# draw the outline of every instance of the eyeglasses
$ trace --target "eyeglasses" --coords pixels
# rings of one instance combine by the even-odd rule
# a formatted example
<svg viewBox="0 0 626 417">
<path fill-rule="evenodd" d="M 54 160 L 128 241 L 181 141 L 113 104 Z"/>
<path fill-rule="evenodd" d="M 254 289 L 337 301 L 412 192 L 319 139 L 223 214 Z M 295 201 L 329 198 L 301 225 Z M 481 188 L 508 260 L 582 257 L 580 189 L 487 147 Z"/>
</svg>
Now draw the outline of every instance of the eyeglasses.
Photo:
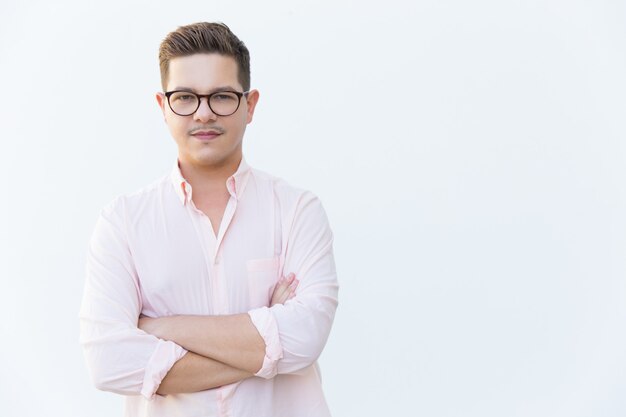
<svg viewBox="0 0 626 417">
<path fill-rule="evenodd" d="M 229 91 L 220 91 L 205 95 L 201 95 L 188 91 L 182 91 L 176 90 L 163 93 L 167 98 L 169 106 L 174 113 L 181 116 L 188 116 L 194 114 L 198 109 L 200 105 L 201 99 L 206 97 L 208 102 L 209 107 L 214 114 L 220 116 L 229 116 L 235 113 L 239 108 L 242 95 L 247 97 L 248 91 L 243 92 Z"/>
</svg>

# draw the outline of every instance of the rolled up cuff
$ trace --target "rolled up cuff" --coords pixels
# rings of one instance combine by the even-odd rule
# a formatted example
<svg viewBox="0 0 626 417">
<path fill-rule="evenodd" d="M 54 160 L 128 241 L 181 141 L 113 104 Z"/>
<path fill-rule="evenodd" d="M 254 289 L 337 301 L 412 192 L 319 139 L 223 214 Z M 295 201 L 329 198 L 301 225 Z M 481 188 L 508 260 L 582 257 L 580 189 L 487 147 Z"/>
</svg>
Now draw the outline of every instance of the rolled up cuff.
<svg viewBox="0 0 626 417">
<path fill-rule="evenodd" d="M 261 369 L 254 375 L 262 378 L 269 379 L 273 377 L 277 374 L 277 366 L 278 362 L 283 356 L 283 351 L 279 335 L 277 322 L 269 308 L 265 307 L 251 310 L 248 312 L 253 324 L 257 329 L 264 341 L 266 346 L 264 359 Z"/>
<path fill-rule="evenodd" d="M 159 340 L 158 344 L 149 361 L 146 367 L 141 391 L 141 395 L 150 400 L 154 399 L 157 391 L 162 381 L 173 365 L 187 353 L 187 350 L 176 344 L 170 341 Z"/>
</svg>

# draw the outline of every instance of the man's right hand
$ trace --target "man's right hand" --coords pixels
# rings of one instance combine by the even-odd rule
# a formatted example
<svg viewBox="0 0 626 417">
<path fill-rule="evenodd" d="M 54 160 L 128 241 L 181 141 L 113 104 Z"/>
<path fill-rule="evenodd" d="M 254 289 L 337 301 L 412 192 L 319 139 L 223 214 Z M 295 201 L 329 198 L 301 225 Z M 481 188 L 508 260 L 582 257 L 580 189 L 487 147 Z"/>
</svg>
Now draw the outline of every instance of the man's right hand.
<svg viewBox="0 0 626 417">
<path fill-rule="evenodd" d="M 295 279 L 295 273 L 290 273 L 285 277 L 281 277 L 276 286 L 272 295 L 270 303 L 270 307 L 276 304 L 284 304 L 288 300 L 295 296 L 295 290 L 298 284 L 299 284 L 299 280 Z"/>
</svg>

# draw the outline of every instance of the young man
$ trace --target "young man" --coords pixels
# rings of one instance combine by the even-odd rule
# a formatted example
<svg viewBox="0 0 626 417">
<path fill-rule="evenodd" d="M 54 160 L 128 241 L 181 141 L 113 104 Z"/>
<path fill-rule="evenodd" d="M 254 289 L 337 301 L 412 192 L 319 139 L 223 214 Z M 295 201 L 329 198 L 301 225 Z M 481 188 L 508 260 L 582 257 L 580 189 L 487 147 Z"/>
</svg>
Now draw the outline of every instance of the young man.
<svg viewBox="0 0 626 417">
<path fill-rule="evenodd" d="M 133 194 L 120 196 L 102 210 L 91 239 L 88 254 L 86 283 L 80 315 L 82 344 L 91 376 L 98 389 L 126 395 L 126 416 L 243 416 L 268 417 L 329 416 L 321 385 L 320 372 L 316 361 L 328 338 L 337 305 L 338 288 L 332 249 L 332 235 L 322 204 L 312 193 L 290 186 L 282 180 L 248 166 L 242 154 L 242 141 L 247 123 L 251 123 L 260 92 L 250 88 L 249 54 L 246 47 L 224 24 L 200 23 L 178 28 L 163 40 L 159 53 L 163 91 L 155 96 L 179 151 L 171 173 Z"/>
</svg>

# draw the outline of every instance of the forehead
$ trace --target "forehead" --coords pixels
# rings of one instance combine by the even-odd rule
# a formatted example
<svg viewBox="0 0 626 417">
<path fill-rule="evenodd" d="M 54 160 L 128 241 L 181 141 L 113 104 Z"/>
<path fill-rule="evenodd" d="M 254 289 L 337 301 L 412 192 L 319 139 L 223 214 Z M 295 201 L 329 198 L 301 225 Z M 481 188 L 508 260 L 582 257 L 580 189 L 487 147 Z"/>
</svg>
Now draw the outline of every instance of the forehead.
<svg viewBox="0 0 626 417">
<path fill-rule="evenodd" d="M 197 54 L 174 58 L 169 62 L 168 90 L 178 87 L 185 87 L 200 91 L 227 86 L 237 87 L 242 88 L 238 80 L 238 65 L 233 57 L 212 53 L 210 54 Z"/>
</svg>

